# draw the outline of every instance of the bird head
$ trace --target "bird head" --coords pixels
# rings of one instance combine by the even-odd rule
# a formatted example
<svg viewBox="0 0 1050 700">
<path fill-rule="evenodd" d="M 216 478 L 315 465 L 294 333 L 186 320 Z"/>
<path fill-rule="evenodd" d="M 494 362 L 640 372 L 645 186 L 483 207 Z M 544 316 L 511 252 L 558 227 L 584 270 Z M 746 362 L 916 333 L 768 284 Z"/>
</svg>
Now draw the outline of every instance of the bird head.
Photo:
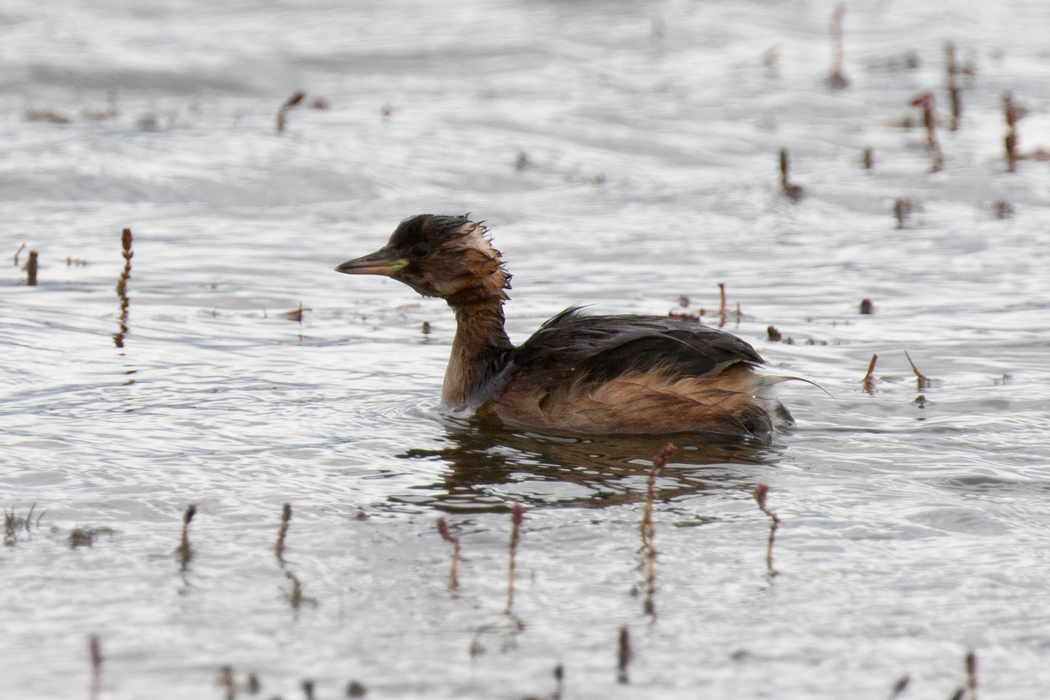
<svg viewBox="0 0 1050 700">
<path fill-rule="evenodd" d="M 481 301 L 506 300 L 510 276 L 504 269 L 499 252 L 491 244 L 482 225 L 469 220 L 468 216 L 440 216 L 425 214 L 411 217 L 401 222 L 391 236 L 387 244 L 374 253 L 347 261 L 336 267 L 336 271 L 348 274 L 367 274 L 388 276 L 409 286 L 423 296 L 444 298 L 451 306 L 466 305 Z"/>
</svg>

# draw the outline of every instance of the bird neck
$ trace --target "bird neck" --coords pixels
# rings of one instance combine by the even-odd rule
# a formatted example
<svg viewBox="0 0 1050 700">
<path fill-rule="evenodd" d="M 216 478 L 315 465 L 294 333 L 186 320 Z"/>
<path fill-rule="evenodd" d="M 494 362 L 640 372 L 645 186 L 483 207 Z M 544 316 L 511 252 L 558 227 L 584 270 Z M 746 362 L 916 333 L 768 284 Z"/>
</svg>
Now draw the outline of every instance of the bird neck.
<svg viewBox="0 0 1050 700">
<path fill-rule="evenodd" d="M 448 300 L 457 320 L 457 328 L 443 385 L 442 400 L 446 405 L 457 407 L 465 404 L 504 368 L 508 351 L 514 348 L 504 329 L 503 299 L 501 294 L 480 295 L 469 300 Z"/>
</svg>

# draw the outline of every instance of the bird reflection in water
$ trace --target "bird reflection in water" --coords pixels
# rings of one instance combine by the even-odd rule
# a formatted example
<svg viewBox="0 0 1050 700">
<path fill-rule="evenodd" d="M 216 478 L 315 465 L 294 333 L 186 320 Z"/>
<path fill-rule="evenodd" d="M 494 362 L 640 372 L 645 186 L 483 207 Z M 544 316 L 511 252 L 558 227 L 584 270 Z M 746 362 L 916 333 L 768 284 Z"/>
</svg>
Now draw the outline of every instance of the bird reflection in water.
<svg viewBox="0 0 1050 700">
<path fill-rule="evenodd" d="M 653 458 L 669 440 L 682 448 L 675 453 L 673 462 L 662 474 L 656 499 L 666 501 L 714 489 L 755 487 L 748 471 L 733 466 L 770 464 L 778 458 L 781 450 L 773 444 L 735 440 L 711 441 L 711 435 L 611 436 L 572 438 L 508 431 L 497 423 L 476 420 L 448 422 L 446 431 L 447 447 L 435 449 L 408 449 L 398 457 L 442 462 L 447 466 L 436 483 L 419 487 L 433 495 L 432 506 L 449 513 L 509 512 L 512 499 L 536 506 L 590 507 L 597 508 L 644 501 L 646 494 L 643 482 Z M 508 494 L 504 486 L 526 482 L 550 482 L 551 488 L 520 489 Z"/>
</svg>

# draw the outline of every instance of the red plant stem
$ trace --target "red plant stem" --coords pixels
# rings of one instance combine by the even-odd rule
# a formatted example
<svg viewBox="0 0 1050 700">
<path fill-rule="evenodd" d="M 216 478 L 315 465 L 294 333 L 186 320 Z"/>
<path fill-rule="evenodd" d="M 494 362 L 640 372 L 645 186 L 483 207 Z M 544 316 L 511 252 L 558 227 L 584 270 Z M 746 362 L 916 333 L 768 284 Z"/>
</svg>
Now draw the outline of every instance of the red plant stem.
<svg viewBox="0 0 1050 700">
<path fill-rule="evenodd" d="M 864 390 L 869 394 L 874 393 L 875 385 L 873 374 L 877 360 L 877 354 L 873 354 L 866 374 L 862 382 Z"/>
<path fill-rule="evenodd" d="M 1006 93 L 1003 98 L 1004 108 L 1004 115 L 1008 128 L 1008 132 L 1004 140 L 1008 172 L 1012 173 L 1016 172 L 1016 164 L 1020 157 L 1017 151 L 1019 136 L 1017 129 L 1017 123 L 1021 116 L 1016 107 L 1012 101 L 1012 94 Z"/>
<path fill-rule="evenodd" d="M 283 556 L 285 539 L 288 531 L 292 514 L 292 509 L 290 503 L 284 503 L 282 510 L 282 515 L 281 524 L 276 544 L 274 549 L 276 557 L 283 566 Z"/>
<path fill-rule="evenodd" d="M 654 528 L 652 520 L 652 514 L 655 497 L 655 480 L 666 465 L 676 448 L 672 443 L 667 443 L 653 460 L 653 465 L 649 473 L 647 483 L 647 496 L 640 525 L 640 532 L 642 543 L 642 549 L 646 558 L 646 593 L 644 605 L 645 614 L 655 615 L 654 603 L 655 585 L 655 565 L 657 552 L 654 541 Z"/>
<path fill-rule="evenodd" d="M 454 592 L 458 590 L 458 577 L 457 572 L 460 555 L 460 538 L 456 536 L 451 535 L 447 522 L 443 517 L 439 517 L 436 522 L 438 530 L 443 539 L 453 545 L 453 553 L 450 571 L 450 589 Z"/>
<path fill-rule="evenodd" d="M 624 684 L 629 683 L 628 666 L 633 656 L 630 638 L 629 628 L 625 625 L 620 628 L 619 636 L 618 657 L 618 674 L 617 679 L 619 683 Z"/>
<path fill-rule="evenodd" d="M 766 560 L 768 572 L 775 576 L 777 573 L 773 566 L 773 549 L 775 534 L 780 522 L 778 516 L 767 507 L 766 500 L 769 489 L 768 485 L 763 483 L 759 483 L 754 492 L 754 497 L 759 506 L 760 510 L 771 519 L 771 525 L 768 538 Z"/>
<path fill-rule="evenodd" d="M 277 118 L 277 133 L 283 133 L 285 126 L 287 112 L 302 102 L 306 95 L 304 91 L 297 91 L 283 104 L 278 113 Z"/>
<path fill-rule="evenodd" d="M 125 265 L 118 282 L 116 289 L 120 302 L 119 331 L 113 336 L 116 347 L 120 348 L 124 347 L 124 338 L 128 329 L 127 325 L 129 301 L 126 291 L 126 286 L 130 277 L 131 267 L 131 260 L 134 254 L 132 250 L 132 232 L 130 228 L 124 228 L 121 235 L 122 256 L 125 260 Z"/>
<path fill-rule="evenodd" d="M 188 527 L 194 516 L 196 511 L 196 506 L 192 504 L 187 507 L 184 513 L 182 530 L 180 544 L 177 550 L 180 560 L 180 570 L 184 572 L 187 568 L 192 558 L 192 549 L 188 537 Z"/>
</svg>

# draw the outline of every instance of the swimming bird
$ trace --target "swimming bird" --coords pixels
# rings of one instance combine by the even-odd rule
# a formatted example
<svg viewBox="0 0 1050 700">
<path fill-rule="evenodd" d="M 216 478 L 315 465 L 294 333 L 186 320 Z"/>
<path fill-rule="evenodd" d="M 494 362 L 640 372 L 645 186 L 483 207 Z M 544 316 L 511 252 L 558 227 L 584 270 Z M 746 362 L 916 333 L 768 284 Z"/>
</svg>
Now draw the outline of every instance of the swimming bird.
<svg viewBox="0 0 1050 700">
<path fill-rule="evenodd" d="M 504 308 L 511 279 L 484 226 L 464 216 L 439 216 L 424 214 L 404 219 L 379 251 L 340 264 L 335 270 L 346 274 L 384 275 L 407 285 L 423 296 L 443 298 L 453 310 L 457 325 L 442 391 L 442 403 L 454 410 L 498 417 L 506 426 L 577 435 L 608 434 L 654 434 L 695 432 L 768 439 L 776 429 L 791 422 L 791 416 L 769 392 L 783 378 L 763 376 L 754 370 L 764 362 L 752 346 L 731 334 L 685 318 L 637 315 L 589 315 L 572 306 L 547 321 L 525 342 L 515 347 L 505 331 Z"/>
</svg>

